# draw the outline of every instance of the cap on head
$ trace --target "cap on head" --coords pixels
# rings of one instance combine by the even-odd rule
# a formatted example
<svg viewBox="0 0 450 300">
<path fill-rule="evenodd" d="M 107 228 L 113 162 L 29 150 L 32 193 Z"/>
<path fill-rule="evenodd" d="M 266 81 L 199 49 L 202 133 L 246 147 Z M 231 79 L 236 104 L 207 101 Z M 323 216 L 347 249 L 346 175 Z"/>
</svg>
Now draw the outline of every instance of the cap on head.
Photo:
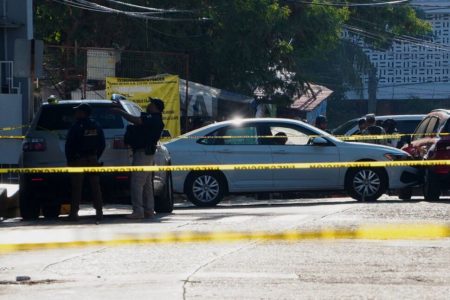
<svg viewBox="0 0 450 300">
<path fill-rule="evenodd" d="M 73 108 L 76 110 L 78 110 L 83 112 L 87 114 L 86 115 L 90 116 L 92 111 L 92 109 L 90 105 L 86 103 L 82 103 L 77 106 Z"/>
<path fill-rule="evenodd" d="M 155 105 L 155 106 L 159 111 L 160 112 L 162 113 L 164 111 L 165 107 L 164 102 L 160 99 L 153 98 L 149 98 L 151 104 Z"/>
</svg>

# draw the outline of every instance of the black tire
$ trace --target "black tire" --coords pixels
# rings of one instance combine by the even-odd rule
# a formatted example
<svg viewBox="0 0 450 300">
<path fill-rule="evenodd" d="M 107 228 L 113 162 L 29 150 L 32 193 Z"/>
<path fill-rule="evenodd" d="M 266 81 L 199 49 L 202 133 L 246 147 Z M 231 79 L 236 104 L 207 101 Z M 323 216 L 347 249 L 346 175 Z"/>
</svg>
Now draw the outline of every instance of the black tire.
<svg viewBox="0 0 450 300">
<path fill-rule="evenodd" d="M 429 202 L 439 201 L 441 194 L 441 186 L 439 178 L 439 176 L 428 170 L 427 170 L 425 174 L 423 190 L 425 201 L 431 201 Z"/>
<path fill-rule="evenodd" d="M 40 202 L 38 198 L 36 198 L 31 188 L 27 183 L 26 178 L 22 177 L 20 178 L 19 201 L 19 207 L 21 216 L 23 220 L 35 220 L 39 218 L 40 214 Z"/>
<path fill-rule="evenodd" d="M 164 187 L 164 190 L 163 195 L 157 196 L 155 196 L 155 211 L 158 213 L 171 213 L 173 210 L 174 206 L 174 202 L 172 185 L 172 177 L 170 172 L 168 172 L 167 177 L 166 183 Z"/>
<path fill-rule="evenodd" d="M 222 174 L 218 172 L 206 172 L 204 173 L 191 173 L 188 177 L 186 181 L 185 190 L 187 196 L 190 202 L 197 206 L 202 207 L 212 207 L 216 205 L 221 202 L 226 193 L 227 189 L 226 180 Z"/>
<path fill-rule="evenodd" d="M 43 216 L 47 219 L 56 219 L 59 217 L 61 210 L 61 205 L 59 204 L 44 204 L 42 208 L 42 212 Z"/>
<path fill-rule="evenodd" d="M 409 187 L 407 188 L 405 188 L 398 191 L 398 198 L 401 200 L 407 201 L 411 200 L 413 192 L 413 189 Z"/>
<path fill-rule="evenodd" d="M 350 197 L 354 198 L 355 200 L 369 202 L 373 202 L 377 200 L 387 191 L 388 185 L 388 179 L 385 173 L 384 169 L 376 168 L 358 168 L 356 169 L 350 169 L 347 174 L 345 186 L 346 190 Z"/>
</svg>

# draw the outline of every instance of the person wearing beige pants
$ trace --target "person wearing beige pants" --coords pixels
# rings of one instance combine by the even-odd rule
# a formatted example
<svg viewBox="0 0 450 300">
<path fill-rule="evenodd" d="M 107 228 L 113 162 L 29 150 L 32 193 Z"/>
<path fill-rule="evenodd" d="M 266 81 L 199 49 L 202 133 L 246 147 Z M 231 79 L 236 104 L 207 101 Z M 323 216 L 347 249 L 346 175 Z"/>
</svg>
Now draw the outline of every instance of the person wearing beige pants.
<svg viewBox="0 0 450 300">
<path fill-rule="evenodd" d="M 154 204 L 153 181 L 153 172 L 133 172 L 131 176 L 131 200 L 133 208 L 133 212 L 137 215 L 142 216 L 146 218 L 152 218 L 154 215 Z M 144 149 L 138 149 L 133 152 L 133 159 L 132 166 L 148 166 L 153 165 L 154 155 L 146 155 Z"/>
</svg>

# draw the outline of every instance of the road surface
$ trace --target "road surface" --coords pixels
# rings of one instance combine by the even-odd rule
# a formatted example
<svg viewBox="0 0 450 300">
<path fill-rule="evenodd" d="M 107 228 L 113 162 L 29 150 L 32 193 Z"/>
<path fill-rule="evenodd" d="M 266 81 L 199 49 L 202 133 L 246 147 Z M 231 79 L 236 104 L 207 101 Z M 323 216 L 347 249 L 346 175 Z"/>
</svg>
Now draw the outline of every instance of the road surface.
<svg viewBox="0 0 450 300">
<path fill-rule="evenodd" d="M 398 240 L 383 241 L 365 240 L 308 240 L 292 242 L 274 241 L 254 241 L 131 245 L 112 247 L 98 246 L 67 249 L 40 250 L 0 254 L 0 299 L 241 299 L 400 299 L 450 299 L 450 239 L 412 241 Z M 358 203 L 348 198 L 281 200 L 257 201 L 245 198 L 231 198 L 220 206 L 212 209 L 201 209 L 182 204 L 170 215 L 161 215 L 154 221 L 128 221 L 122 216 L 130 211 L 127 207 L 108 207 L 105 211 L 107 216 L 101 224 L 95 226 L 94 211 L 88 207 L 83 208 L 81 221 L 77 224 L 62 221 L 47 221 L 25 222 L 15 219 L 0 222 L 0 243 L 11 241 L 25 242 L 76 239 L 102 238 L 118 234 L 141 234 L 195 231 L 261 231 L 276 232 L 293 229 L 308 230 L 335 227 L 351 229 L 363 224 L 450 224 L 450 202 L 432 203 L 419 201 L 401 202 L 385 196 L 379 203 Z M 32 279 L 19 285 L 15 276 L 28 276 Z"/>
</svg>

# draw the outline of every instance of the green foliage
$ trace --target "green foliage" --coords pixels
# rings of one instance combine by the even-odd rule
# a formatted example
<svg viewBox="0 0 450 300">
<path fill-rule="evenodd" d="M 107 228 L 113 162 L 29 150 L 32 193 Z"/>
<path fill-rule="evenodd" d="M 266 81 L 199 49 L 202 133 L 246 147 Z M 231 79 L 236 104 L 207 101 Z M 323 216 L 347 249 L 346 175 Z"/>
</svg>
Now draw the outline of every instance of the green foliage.
<svg viewBox="0 0 450 300">
<path fill-rule="evenodd" d="M 72 45 L 76 42 L 81 46 L 104 47 L 117 47 L 127 49 L 189 53 L 191 58 L 191 80 L 252 95 L 255 88 L 262 87 L 270 94 L 281 88 L 292 94 L 303 88 L 305 82 L 312 81 L 324 84 L 341 93 L 349 86 L 359 86 L 358 78 L 371 66 L 360 50 L 341 40 L 343 25 L 349 24 L 373 30 L 388 30 L 395 34 L 421 35 L 429 33 L 429 24 L 417 18 L 415 11 L 407 5 L 372 8 L 347 8 L 332 6 L 303 4 L 293 1 L 271 0 L 189 0 L 182 1 L 138 0 L 121 0 L 131 3 L 154 7 L 196 9 L 199 15 L 209 17 L 211 21 L 181 22 L 147 21 L 114 14 L 103 14 L 67 7 L 49 0 L 35 0 L 36 36 L 51 44 Z M 392 40 L 387 34 L 382 41 L 369 41 L 375 46 L 387 47 Z M 290 81 L 281 79 L 279 74 L 290 75 Z M 107 1 L 96 0 L 97 4 Z"/>
</svg>

